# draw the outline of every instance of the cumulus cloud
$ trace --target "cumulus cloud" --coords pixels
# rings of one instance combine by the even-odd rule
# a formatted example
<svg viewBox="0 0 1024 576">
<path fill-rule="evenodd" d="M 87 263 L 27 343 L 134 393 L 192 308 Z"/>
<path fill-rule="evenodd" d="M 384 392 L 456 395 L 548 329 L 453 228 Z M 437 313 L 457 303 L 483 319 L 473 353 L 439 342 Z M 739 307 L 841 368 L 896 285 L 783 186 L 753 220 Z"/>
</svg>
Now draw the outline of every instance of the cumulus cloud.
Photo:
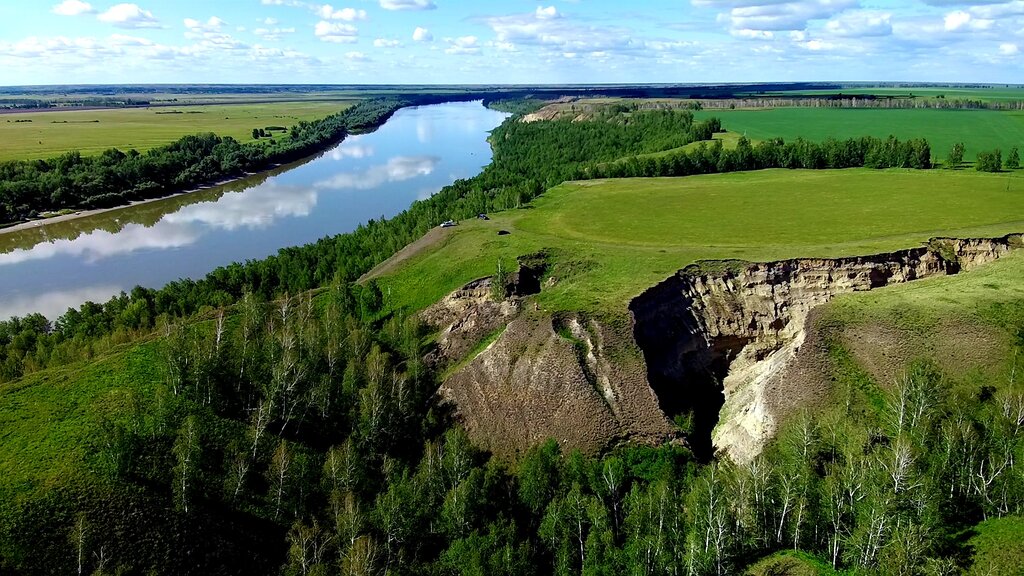
<svg viewBox="0 0 1024 576">
<path fill-rule="evenodd" d="M 209 32 L 220 32 L 222 27 L 227 23 L 216 16 L 212 16 L 205 22 L 201 22 L 197 20 L 189 18 L 185 18 L 183 21 L 185 27 L 191 31 L 196 33 Z"/>
<path fill-rule="evenodd" d="M 276 27 L 272 28 L 256 28 L 251 32 L 255 35 L 266 41 L 278 41 L 285 35 L 292 34 L 297 30 L 293 27 Z"/>
<path fill-rule="evenodd" d="M 432 0 L 379 0 L 380 7 L 386 10 L 393 11 L 422 10 L 432 10 L 437 7 Z"/>
<path fill-rule="evenodd" d="M 448 54 L 478 54 L 480 50 L 478 43 L 478 38 L 475 36 L 464 36 L 456 38 L 445 38 L 445 42 L 450 46 L 444 51 Z"/>
<path fill-rule="evenodd" d="M 825 27 L 827 31 L 837 36 L 850 37 L 872 37 L 887 36 L 892 34 L 891 14 L 887 13 L 867 11 L 859 11 L 844 14 L 827 22 Z"/>
<path fill-rule="evenodd" d="M 551 55 L 558 55 L 599 52 L 607 52 L 619 54 L 632 53 L 638 56 L 650 55 L 646 41 L 632 39 L 635 35 L 632 30 L 617 27 L 597 26 L 577 22 L 561 14 L 553 7 L 538 7 L 531 13 L 482 18 L 482 22 L 493 30 L 496 37 L 494 42 L 506 46 L 532 45 L 549 49 Z"/>
<path fill-rule="evenodd" d="M 51 9 L 53 13 L 64 16 L 75 16 L 83 14 L 94 13 L 95 9 L 88 3 L 80 0 L 65 0 Z"/>
<path fill-rule="evenodd" d="M 412 39 L 417 42 L 429 42 L 433 41 L 433 34 L 427 29 L 422 27 L 418 27 L 413 31 Z"/>
<path fill-rule="evenodd" d="M 981 18 L 975 18 L 970 12 L 959 10 L 947 14 L 944 19 L 944 27 L 946 31 L 977 31 L 990 29 L 994 24 L 994 20 Z"/>
<path fill-rule="evenodd" d="M 1013 43 L 1002 43 L 999 47 L 999 51 L 1001 55 L 1010 56 L 1017 55 L 1020 51 L 1018 45 Z"/>
<path fill-rule="evenodd" d="M 373 43 L 374 47 L 379 48 L 392 48 L 400 46 L 402 44 L 399 40 L 386 38 L 376 38 Z"/>
<path fill-rule="evenodd" d="M 796 1 L 774 0 L 691 0 L 694 6 L 730 10 L 719 14 L 719 21 L 728 24 L 731 30 L 762 31 L 780 32 L 806 29 L 810 21 L 830 18 L 858 5 L 857 0 L 810 0 Z"/>
<path fill-rule="evenodd" d="M 122 3 L 113 6 L 104 12 L 98 15 L 97 19 L 103 22 L 122 28 L 150 28 L 159 27 L 159 20 L 155 18 L 151 12 L 143 9 L 136 4 Z"/>
<path fill-rule="evenodd" d="M 320 18 L 328 20 L 339 20 L 348 21 L 365 20 L 367 16 L 367 11 L 350 8 L 335 9 L 328 3 L 317 8 L 316 11 Z"/>
<path fill-rule="evenodd" d="M 324 42 L 339 43 L 354 43 L 358 41 L 358 31 L 356 27 L 349 24 L 344 24 L 321 21 L 314 26 L 314 34 Z"/>
</svg>

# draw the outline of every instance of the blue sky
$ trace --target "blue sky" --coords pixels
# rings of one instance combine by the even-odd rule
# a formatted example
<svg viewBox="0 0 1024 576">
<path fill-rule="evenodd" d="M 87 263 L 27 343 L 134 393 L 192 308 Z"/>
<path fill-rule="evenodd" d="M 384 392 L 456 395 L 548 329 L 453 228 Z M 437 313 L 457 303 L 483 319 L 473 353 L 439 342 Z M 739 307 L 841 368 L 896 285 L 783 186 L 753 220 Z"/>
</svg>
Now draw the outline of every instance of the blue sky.
<svg viewBox="0 0 1024 576">
<path fill-rule="evenodd" d="M 825 80 L 889 80 L 1024 83 L 1024 0 L 631 0 L 345 0 L 327 4 L 297 0 L 139 0 L 138 4 L 97 0 L 0 0 L 0 85 L 72 83 L 490 83 L 645 82 L 731 82 Z"/>
</svg>

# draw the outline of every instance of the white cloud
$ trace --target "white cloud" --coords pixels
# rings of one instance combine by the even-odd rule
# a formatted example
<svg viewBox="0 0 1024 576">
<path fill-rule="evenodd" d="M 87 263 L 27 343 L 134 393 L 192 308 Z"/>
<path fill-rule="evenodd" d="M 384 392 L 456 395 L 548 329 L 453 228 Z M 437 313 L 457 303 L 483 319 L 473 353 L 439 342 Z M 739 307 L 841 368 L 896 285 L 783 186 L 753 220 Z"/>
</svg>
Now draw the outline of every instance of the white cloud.
<svg viewBox="0 0 1024 576">
<path fill-rule="evenodd" d="M 887 36 L 892 34 L 891 14 L 887 13 L 866 11 L 861 11 L 844 14 L 827 22 L 825 27 L 827 31 L 838 36 L 849 37 L 872 37 Z"/>
<path fill-rule="evenodd" d="M 395 39 L 381 38 L 376 38 L 373 43 L 374 47 L 381 48 L 392 48 L 396 47 L 401 46 L 401 42 Z"/>
<path fill-rule="evenodd" d="M 409 10 L 432 10 L 437 7 L 432 0 L 379 0 L 379 4 L 381 8 L 392 11 Z"/>
<path fill-rule="evenodd" d="M 1017 55 L 1020 51 L 1018 45 L 1013 43 L 1002 43 L 999 47 L 1000 54 L 1008 56 Z"/>
<path fill-rule="evenodd" d="M 944 27 L 946 31 L 975 31 L 988 30 L 994 25 L 994 21 L 990 19 L 976 18 L 970 13 L 962 10 L 958 10 L 947 14 L 944 19 Z"/>
<path fill-rule="evenodd" d="M 317 10 L 318 17 L 328 20 L 342 20 L 346 21 L 365 20 L 368 13 L 364 10 L 358 10 L 351 8 L 334 9 L 330 4 L 321 5 Z"/>
<path fill-rule="evenodd" d="M 324 21 L 320 21 L 315 26 L 314 30 L 315 36 L 326 42 L 337 43 L 354 43 L 358 41 L 358 31 L 356 27 L 349 24 L 343 24 Z"/>
<path fill-rule="evenodd" d="M 216 16 L 212 16 L 205 22 L 201 22 L 197 20 L 189 18 L 185 18 L 183 21 L 185 27 L 191 31 L 196 33 L 211 32 L 220 32 L 222 27 L 227 23 Z"/>
<path fill-rule="evenodd" d="M 719 21 L 727 23 L 733 31 L 744 30 L 777 32 L 782 31 L 805 30 L 810 21 L 830 18 L 858 5 L 856 0 L 692 0 L 693 6 L 730 10 L 719 14 Z"/>
<path fill-rule="evenodd" d="M 279 20 L 275 18 L 271 17 L 266 17 L 268 18 L 263 19 L 262 24 L 266 26 L 275 26 L 279 24 Z"/>
<path fill-rule="evenodd" d="M 159 27 L 159 22 L 150 11 L 142 9 L 137 4 L 124 3 L 113 6 L 106 11 L 100 14 L 97 19 L 103 22 L 111 24 L 117 27 L 126 28 L 148 28 Z"/>
<path fill-rule="evenodd" d="M 275 27 L 273 28 L 258 28 L 253 30 L 252 33 L 257 36 L 266 41 L 279 41 L 283 35 L 292 34 L 297 30 L 293 27 L 284 28 L 280 27 Z"/>
<path fill-rule="evenodd" d="M 89 3 L 78 0 L 65 0 L 65 1 L 53 7 L 52 12 L 59 15 L 66 16 L 73 16 L 95 12 L 95 10 Z"/>
<path fill-rule="evenodd" d="M 448 54 L 477 54 L 481 51 L 478 45 L 478 38 L 475 36 L 465 36 L 456 38 L 445 38 L 445 42 L 450 46 L 444 52 Z"/>
<path fill-rule="evenodd" d="M 413 31 L 412 39 L 417 42 L 429 42 L 433 41 L 433 34 L 427 29 L 422 27 L 418 27 Z"/>
<path fill-rule="evenodd" d="M 555 6 L 551 6 L 545 7 L 538 6 L 535 12 L 536 17 L 540 19 L 547 19 L 560 17 Z"/>
</svg>

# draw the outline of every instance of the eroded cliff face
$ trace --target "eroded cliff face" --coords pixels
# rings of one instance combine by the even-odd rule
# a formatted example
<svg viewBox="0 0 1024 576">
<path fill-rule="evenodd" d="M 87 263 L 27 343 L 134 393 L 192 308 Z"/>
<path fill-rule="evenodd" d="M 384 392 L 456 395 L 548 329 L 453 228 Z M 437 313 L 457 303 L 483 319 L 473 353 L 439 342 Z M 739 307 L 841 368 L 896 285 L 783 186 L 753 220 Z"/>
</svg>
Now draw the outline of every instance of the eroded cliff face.
<svg viewBox="0 0 1024 576">
<path fill-rule="evenodd" d="M 664 416 L 647 381 L 642 354 L 628 336 L 624 337 L 595 321 L 573 314 L 554 315 L 527 309 L 518 295 L 499 303 L 489 297 L 489 284 L 478 281 L 456 292 L 424 313 L 424 318 L 442 331 L 432 361 L 452 370 L 438 391 L 443 400 L 451 404 L 473 441 L 506 461 L 516 461 L 528 448 L 553 437 L 566 449 L 577 449 L 593 455 L 618 442 L 630 440 L 655 445 L 678 438 L 676 430 Z M 497 329 L 501 331 L 485 349 L 475 350 L 480 340 Z"/>
<path fill-rule="evenodd" d="M 925 247 L 871 256 L 831 259 L 797 259 L 766 263 L 722 262 L 691 266 L 638 296 L 628 305 L 633 324 L 610 326 L 578 314 L 550 314 L 536 309 L 528 297 L 540 289 L 541 269 L 522 266 L 506 288 L 511 297 L 495 302 L 489 278 L 473 281 L 424 312 L 423 318 L 439 330 L 438 345 L 429 358 L 434 365 L 449 372 L 438 393 L 453 408 L 475 442 L 512 462 L 531 446 L 553 437 L 565 447 L 594 454 L 625 440 L 653 444 L 684 440 L 667 416 L 690 413 L 692 428 L 685 441 L 699 457 L 709 458 L 719 451 L 740 462 L 756 456 L 788 416 L 829 398 L 830 391 L 812 321 L 816 308 L 838 295 L 953 273 L 995 260 L 1024 241 L 1020 234 L 996 239 L 934 239 Z"/>
<path fill-rule="evenodd" d="M 1022 242 L 1021 234 L 995 239 L 934 239 L 925 247 L 874 256 L 831 259 L 801 259 L 755 264 L 735 262 L 718 263 L 715 268 L 690 267 L 640 295 L 630 304 L 636 342 L 645 355 L 650 382 L 666 414 L 692 412 L 694 429 L 689 442 L 699 455 L 709 456 L 716 451 L 723 451 L 736 461 L 745 461 L 758 454 L 787 416 L 826 392 L 788 386 L 787 372 L 805 340 L 805 327 L 812 310 L 839 294 L 872 289 L 938 275 L 952 274 L 995 260 Z"/>
</svg>

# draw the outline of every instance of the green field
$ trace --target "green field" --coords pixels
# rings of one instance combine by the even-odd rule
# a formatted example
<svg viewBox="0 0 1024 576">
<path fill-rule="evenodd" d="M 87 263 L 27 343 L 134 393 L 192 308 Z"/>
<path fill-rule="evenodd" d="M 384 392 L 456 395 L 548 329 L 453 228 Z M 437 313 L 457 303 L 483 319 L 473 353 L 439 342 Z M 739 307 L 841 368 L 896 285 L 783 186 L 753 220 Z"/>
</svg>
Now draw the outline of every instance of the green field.
<svg viewBox="0 0 1024 576">
<path fill-rule="evenodd" d="M 707 110 L 697 113 L 697 118 L 720 117 L 724 128 L 730 131 L 742 133 L 755 140 L 779 137 L 790 140 L 800 137 L 814 141 L 821 141 L 830 137 L 838 139 L 865 136 L 886 137 L 893 134 L 901 139 L 924 138 L 931 143 L 933 160 L 943 160 L 954 143 L 963 141 L 966 147 L 965 160 L 973 160 L 978 152 L 998 148 L 1004 150 L 1004 158 L 1011 147 L 1024 148 L 1024 112 L 1013 112 L 978 110 L 890 109 L 837 109 L 792 107 L 760 110 Z"/>
<path fill-rule="evenodd" d="M 983 88 L 977 87 L 914 86 L 912 87 L 851 87 L 838 89 L 820 90 L 802 90 L 773 93 L 769 95 L 784 95 L 782 96 L 835 94 L 852 95 L 873 95 L 882 97 L 915 98 L 922 98 L 931 99 L 941 97 L 947 100 L 954 100 L 959 99 L 991 102 L 1024 100 L 1024 87 L 1011 87 L 1003 86 Z M 769 94 L 751 94 L 750 96 L 764 96 Z"/>
<path fill-rule="evenodd" d="M 508 265 L 515 257 L 546 248 L 553 254 L 555 284 L 538 296 L 544 308 L 624 314 L 629 299 L 696 260 L 732 258 L 759 261 L 798 257 L 826 257 L 867 254 L 912 247 L 938 235 L 993 236 L 1024 230 L 1024 174 L 983 174 L 970 171 L 875 171 L 860 169 L 841 171 L 797 171 L 775 170 L 682 178 L 633 179 L 566 183 L 549 191 L 526 209 L 495 214 L 490 221 L 468 221 L 451 230 L 442 240 L 410 257 L 402 266 L 380 278 L 383 289 L 392 291 L 394 303 L 421 309 L 470 280 L 493 274 L 501 257 Z M 497 236 L 499 230 L 510 231 L 509 235 Z"/>
<path fill-rule="evenodd" d="M 109 148 L 145 150 L 167 144 L 183 136 L 203 132 L 213 132 L 223 136 L 231 136 L 241 141 L 251 141 L 251 129 L 272 126 L 290 126 L 301 120 L 313 120 L 341 111 L 352 103 L 335 102 L 286 102 L 263 104 L 213 105 L 170 107 L 61 111 L 0 114 L 0 138 L 5 144 L 0 150 L 0 161 L 6 160 L 50 158 L 72 150 L 78 150 L 84 155 L 97 154 Z"/>
</svg>

